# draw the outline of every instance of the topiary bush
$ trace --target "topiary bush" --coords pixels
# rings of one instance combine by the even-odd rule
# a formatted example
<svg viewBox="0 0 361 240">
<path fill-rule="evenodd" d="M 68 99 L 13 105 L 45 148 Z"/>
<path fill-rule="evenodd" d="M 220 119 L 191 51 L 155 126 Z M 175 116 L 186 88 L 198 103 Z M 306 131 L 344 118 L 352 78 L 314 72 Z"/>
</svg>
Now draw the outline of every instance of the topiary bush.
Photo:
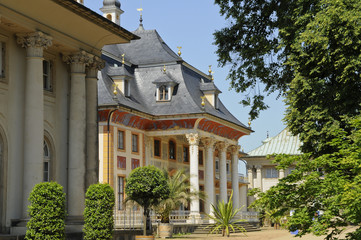
<svg viewBox="0 0 361 240">
<path fill-rule="evenodd" d="M 35 185 L 29 197 L 30 204 L 28 208 L 29 216 L 31 217 L 27 225 L 27 229 L 25 239 L 30 240 L 30 239 L 55 240 L 65 239 L 65 219 L 66 215 L 65 206 L 65 194 L 61 185 L 55 182 L 44 182 Z"/>
<path fill-rule="evenodd" d="M 85 205 L 84 218 L 85 222 L 83 231 L 85 240 L 90 240 L 103 239 L 101 240 L 113 239 L 113 229 L 114 227 L 113 210 L 115 203 L 114 191 L 109 184 L 105 184 L 97 183 L 99 184 L 94 184 L 89 187 L 86 193 Z"/>
</svg>

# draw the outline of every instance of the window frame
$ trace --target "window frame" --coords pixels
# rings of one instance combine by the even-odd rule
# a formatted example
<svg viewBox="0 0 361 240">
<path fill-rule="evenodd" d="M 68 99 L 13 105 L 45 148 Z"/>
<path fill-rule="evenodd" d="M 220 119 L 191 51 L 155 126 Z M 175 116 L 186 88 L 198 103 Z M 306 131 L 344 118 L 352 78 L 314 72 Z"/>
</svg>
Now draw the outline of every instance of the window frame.
<svg viewBox="0 0 361 240">
<path fill-rule="evenodd" d="M 54 79 L 53 68 L 53 61 L 47 58 L 44 58 L 42 62 L 43 66 L 43 74 L 42 72 L 43 78 L 43 90 L 49 92 L 53 92 L 54 90 L 53 85 Z M 45 65 L 46 63 L 46 67 Z"/>
<path fill-rule="evenodd" d="M 123 175 L 118 175 L 117 182 L 117 208 L 118 210 L 122 210 L 124 209 L 123 202 L 124 204 L 125 194 L 125 176 Z M 121 180 L 123 181 L 120 181 Z M 123 184 L 120 184 L 121 183 Z"/>
<path fill-rule="evenodd" d="M 199 150 L 198 153 L 198 164 L 201 166 L 205 165 L 204 164 L 204 157 L 203 150 Z"/>
<path fill-rule="evenodd" d="M 44 139 L 43 142 L 43 182 L 50 182 L 51 180 L 51 150 L 50 145 L 46 139 Z M 47 154 L 44 153 L 47 152 Z"/>
<path fill-rule="evenodd" d="M 125 137 L 125 131 L 123 130 L 118 130 L 117 135 L 117 149 L 121 151 L 125 151 L 126 150 L 125 147 L 126 146 L 125 141 L 126 140 Z M 120 133 L 122 133 L 122 142 L 120 141 L 121 137 L 120 139 Z M 119 143 L 122 143 L 122 149 L 120 146 L 121 144 Z"/>
<path fill-rule="evenodd" d="M 177 149 L 176 151 L 177 146 L 176 141 L 172 139 L 171 138 L 168 142 L 168 159 L 173 160 L 171 161 L 176 161 L 177 155 L 176 157 L 176 153 Z M 172 146 L 173 146 L 171 150 L 171 144 L 172 142 Z"/>
<path fill-rule="evenodd" d="M 140 159 L 134 158 L 132 158 L 131 161 L 131 170 L 133 170 L 139 167 L 140 167 Z"/>
<path fill-rule="evenodd" d="M 190 158 L 189 153 L 189 146 L 183 145 L 183 160 L 182 158 L 183 163 L 185 163 L 189 164 L 190 159 L 189 156 Z"/>
<path fill-rule="evenodd" d="M 153 154 L 155 158 L 161 158 L 162 153 L 161 152 L 162 148 L 161 145 L 162 143 L 160 139 L 156 138 L 154 138 L 153 143 Z M 158 150 L 159 154 L 160 155 L 156 155 L 156 140 L 159 144 L 158 146 L 159 148 Z"/>
<path fill-rule="evenodd" d="M 265 178 L 270 179 L 280 178 L 279 177 L 279 171 L 274 167 L 267 167 L 263 168 L 265 169 Z"/>
<path fill-rule="evenodd" d="M 132 137 L 131 135 L 132 141 L 131 139 L 132 143 L 132 153 L 140 154 L 139 153 L 139 134 L 135 133 L 132 133 Z M 136 137 L 136 145 L 133 143 L 135 143 L 134 141 L 134 137 Z M 136 146 L 136 150 L 135 148 Z M 135 150 L 137 151 L 134 151 Z"/>
<path fill-rule="evenodd" d="M 127 166 L 126 161 L 126 157 L 122 156 L 117 156 L 117 168 L 120 169 L 126 170 L 126 164 Z"/>
</svg>

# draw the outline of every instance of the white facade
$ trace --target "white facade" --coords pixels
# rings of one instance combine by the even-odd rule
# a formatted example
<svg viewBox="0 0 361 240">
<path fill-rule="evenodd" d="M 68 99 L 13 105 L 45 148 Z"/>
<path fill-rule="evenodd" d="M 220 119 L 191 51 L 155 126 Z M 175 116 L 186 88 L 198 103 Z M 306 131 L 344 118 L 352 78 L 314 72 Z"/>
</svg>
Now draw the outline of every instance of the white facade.
<svg viewBox="0 0 361 240">
<path fill-rule="evenodd" d="M 62 0 L 27 1 L 13 0 L 3 0 L 0 6 L 0 41 L 1 45 L 0 58 L 1 75 L 0 80 L 0 232 L 22 234 L 26 231 L 23 222 L 28 219 L 27 211 L 29 194 L 36 183 L 44 181 L 55 181 L 62 185 L 66 194 L 69 221 L 82 218 L 86 186 L 97 181 L 97 152 L 90 149 L 97 149 L 96 110 L 96 99 L 97 93 L 95 72 L 103 66 L 100 60 L 101 47 L 105 44 L 129 41 L 134 35 L 123 30 L 110 29 L 105 21 L 90 10 L 87 13 L 98 18 L 99 24 L 93 23 L 91 19 L 83 14 L 75 1 L 65 5 Z M 98 33 L 95 37 L 85 30 L 91 28 Z"/>
</svg>

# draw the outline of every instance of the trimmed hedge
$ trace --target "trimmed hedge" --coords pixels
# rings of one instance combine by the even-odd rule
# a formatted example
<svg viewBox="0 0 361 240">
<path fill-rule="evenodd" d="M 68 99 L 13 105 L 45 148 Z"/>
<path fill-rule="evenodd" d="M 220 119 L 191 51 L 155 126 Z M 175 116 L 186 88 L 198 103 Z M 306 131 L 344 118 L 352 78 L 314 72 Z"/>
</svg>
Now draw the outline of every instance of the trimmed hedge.
<svg viewBox="0 0 361 240">
<path fill-rule="evenodd" d="M 108 184 L 104 184 L 98 183 L 99 184 L 94 184 L 89 187 L 86 193 L 85 206 L 84 217 L 85 223 L 83 231 L 85 240 L 93 240 L 100 239 L 104 240 L 113 238 L 113 231 L 114 225 L 113 214 L 113 210 L 115 203 L 114 191 Z"/>
<path fill-rule="evenodd" d="M 31 217 L 27 225 L 27 229 L 25 239 L 30 240 L 34 239 L 51 240 L 58 240 L 65 239 L 65 219 L 66 215 L 65 206 L 65 194 L 61 185 L 55 182 L 45 182 L 35 185 L 29 197 L 30 204 L 28 208 L 29 216 Z"/>
</svg>

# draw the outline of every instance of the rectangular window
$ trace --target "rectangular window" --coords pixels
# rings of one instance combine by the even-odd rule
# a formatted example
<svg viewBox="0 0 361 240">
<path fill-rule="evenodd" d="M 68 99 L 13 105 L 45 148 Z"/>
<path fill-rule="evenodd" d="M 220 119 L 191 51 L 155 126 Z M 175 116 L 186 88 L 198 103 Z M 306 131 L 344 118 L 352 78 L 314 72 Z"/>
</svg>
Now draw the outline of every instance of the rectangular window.
<svg viewBox="0 0 361 240">
<path fill-rule="evenodd" d="M 49 182 L 49 162 L 44 162 L 44 166 L 42 167 L 44 167 L 43 174 L 44 174 L 43 177 L 43 181 L 45 182 Z"/>
<path fill-rule="evenodd" d="M 131 168 L 132 170 L 138 167 L 140 167 L 140 161 L 141 160 L 137 159 L 132 158 L 131 161 Z"/>
<path fill-rule="evenodd" d="M 126 169 L 126 157 L 118 156 L 117 157 L 117 168 L 122 169 Z"/>
<path fill-rule="evenodd" d="M 199 170 L 199 180 L 204 180 L 204 171 L 203 170 Z"/>
<path fill-rule="evenodd" d="M 218 172 L 219 172 L 219 161 L 220 160 L 216 159 L 215 164 L 215 171 Z"/>
<path fill-rule="evenodd" d="M 138 152 L 138 135 L 136 134 L 132 134 L 132 152 Z"/>
<path fill-rule="evenodd" d="M 154 139 L 154 156 L 159 157 L 161 157 L 161 141 L 156 139 Z"/>
<path fill-rule="evenodd" d="M 124 195 L 124 177 L 118 176 L 118 189 L 117 187 L 118 193 L 117 193 L 118 195 L 118 210 L 122 210 L 123 209 Z"/>
<path fill-rule="evenodd" d="M 268 167 L 270 168 L 265 168 L 266 170 L 266 178 L 278 178 L 278 170 L 275 168 L 274 168 Z"/>
<path fill-rule="evenodd" d="M 52 91 L 52 65 L 51 61 L 45 60 L 43 60 L 43 86 L 44 90 L 48 91 Z"/>
<path fill-rule="evenodd" d="M 4 78 L 7 76 L 5 76 L 6 60 L 6 46 L 5 42 L 1 42 L 0 40 L 0 51 L 1 49 L 0 54 L 1 54 L 0 57 L 0 78 Z"/>
<path fill-rule="evenodd" d="M 189 161 L 189 147 L 184 146 L 183 149 L 183 162 L 188 163 Z"/>
<path fill-rule="evenodd" d="M 226 170 L 227 174 L 230 174 L 230 162 L 227 161 L 226 164 Z"/>
<path fill-rule="evenodd" d="M 203 151 L 201 150 L 199 150 L 198 157 L 199 161 L 199 165 L 203 165 Z"/>
<path fill-rule="evenodd" d="M 124 135 L 125 137 L 124 131 L 118 131 L 118 149 L 124 150 Z"/>
</svg>

